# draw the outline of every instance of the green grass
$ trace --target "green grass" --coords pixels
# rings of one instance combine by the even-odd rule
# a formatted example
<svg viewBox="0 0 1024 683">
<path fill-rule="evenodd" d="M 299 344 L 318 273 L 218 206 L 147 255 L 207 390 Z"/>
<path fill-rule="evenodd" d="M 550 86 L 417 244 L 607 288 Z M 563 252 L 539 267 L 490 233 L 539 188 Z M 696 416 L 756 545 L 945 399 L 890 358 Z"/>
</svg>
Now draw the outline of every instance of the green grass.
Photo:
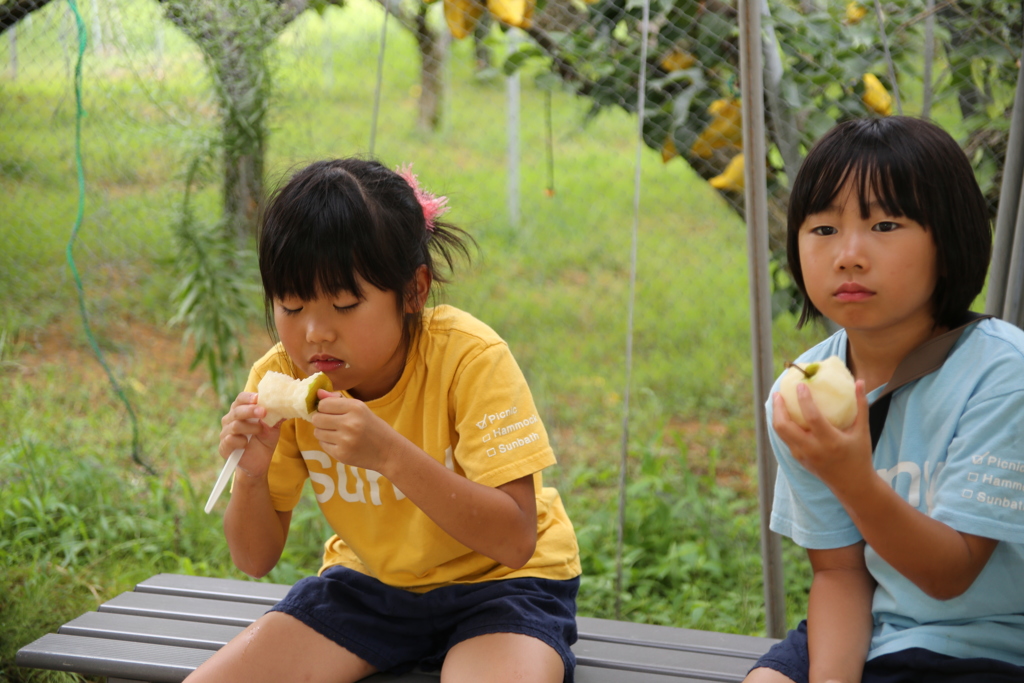
<svg viewBox="0 0 1024 683">
<path fill-rule="evenodd" d="M 6 392 L 0 399 L 0 545 L 0 680 L 45 680 L 48 675 L 12 669 L 15 649 L 157 570 L 235 576 L 215 517 L 198 511 L 220 465 L 215 454 L 220 412 L 200 373 L 187 371 L 189 352 L 165 323 L 171 316 L 173 237 L 185 168 L 202 136 L 216 127 L 215 110 L 200 56 L 173 27 L 163 26 L 163 53 L 155 54 L 155 3 L 123 2 L 124 34 L 106 38 L 129 53 L 87 54 L 83 150 L 87 180 L 86 218 L 75 251 L 94 328 L 140 419 L 145 459 L 159 474 L 149 477 L 130 461 L 131 432 L 123 410 L 85 345 L 64 253 L 76 210 L 73 146 L 73 101 L 54 27 L 62 3 L 42 9 L 19 39 L 19 78 L 0 71 L 0 116 L 11 135 L 0 136 L 0 293 L 5 303 L 0 321 L 0 372 Z M 587 103 L 559 91 L 553 95 L 555 195 L 548 197 L 543 93 L 523 77 L 521 135 L 522 223 L 513 227 L 506 216 L 505 83 L 474 77 L 470 43 L 453 45 L 446 123 L 438 133 L 415 130 L 417 65 L 412 37 L 391 26 L 375 153 L 391 166 L 411 161 L 425 186 L 450 197 L 451 219 L 469 230 L 480 246 L 472 264 L 462 266 L 440 298 L 471 311 L 505 336 L 531 383 L 561 461 L 545 478 L 558 486 L 579 533 L 586 567 L 580 614 L 612 616 L 617 473 L 625 373 L 635 142 L 634 120 L 620 112 L 606 112 L 584 127 Z M 756 499 L 745 226 L 727 203 L 679 161 L 667 165 L 645 148 L 638 248 L 624 618 L 746 633 L 764 631 Z M 380 14 L 362 2 L 302 17 L 282 36 L 276 51 L 268 170 L 271 181 L 310 159 L 368 151 Z M 298 510 L 288 550 L 269 580 L 290 582 L 316 569 L 325 529 L 314 506 Z M 814 342 L 819 331 L 795 332 L 792 318 L 782 317 L 774 326 L 777 364 Z M 787 545 L 791 618 L 805 609 L 806 561 Z M 220 200 L 217 179 L 209 177 L 196 196 L 200 218 L 215 221 Z M 249 361 L 268 343 L 254 319 Z"/>
</svg>

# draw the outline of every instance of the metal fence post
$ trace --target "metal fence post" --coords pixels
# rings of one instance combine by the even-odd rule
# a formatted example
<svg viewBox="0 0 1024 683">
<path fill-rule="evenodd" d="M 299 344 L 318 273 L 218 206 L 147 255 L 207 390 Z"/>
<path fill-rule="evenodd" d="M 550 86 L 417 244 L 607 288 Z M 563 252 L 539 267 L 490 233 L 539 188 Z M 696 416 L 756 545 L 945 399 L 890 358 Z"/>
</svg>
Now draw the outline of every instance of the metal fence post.
<svg viewBox="0 0 1024 683">
<path fill-rule="evenodd" d="M 741 0 L 739 16 L 740 38 L 740 84 L 742 96 L 742 125 L 744 154 L 745 208 L 748 239 L 748 254 L 754 389 L 754 408 L 757 442 L 758 486 L 761 523 L 761 547 L 766 616 L 766 631 L 769 636 L 780 638 L 786 634 L 785 607 L 780 538 L 769 529 L 769 523 L 776 468 L 768 441 L 766 416 L 763 406 L 773 382 L 771 309 L 768 246 L 767 180 L 765 168 L 766 150 L 764 115 L 764 84 L 762 68 L 761 0 Z"/>
<path fill-rule="evenodd" d="M 520 75 L 518 70 L 506 78 L 507 136 L 507 204 L 509 216 L 509 221 L 512 227 L 518 228 L 521 221 L 520 194 Z M 512 54 L 517 50 L 520 41 L 519 30 L 512 28 L 507 33 L 507 38 L 508 55 Z"/>
<path fill-rule="evenodd" d="M 1014 226 L 1019 222 L 1018 210 L 1024 178 L 1024 65 L 1018 77 L 1009 134 L 996 221 L 992 260 L 989 275 L 989 287 L 986 304 L 986 311 L 1019 325 L 1021 320 L 1012 318 L 1019 316 L 1022 267 L 1020 251 L 1024 248 L 1024 238 L 1016 239 Z"/>
</svg>

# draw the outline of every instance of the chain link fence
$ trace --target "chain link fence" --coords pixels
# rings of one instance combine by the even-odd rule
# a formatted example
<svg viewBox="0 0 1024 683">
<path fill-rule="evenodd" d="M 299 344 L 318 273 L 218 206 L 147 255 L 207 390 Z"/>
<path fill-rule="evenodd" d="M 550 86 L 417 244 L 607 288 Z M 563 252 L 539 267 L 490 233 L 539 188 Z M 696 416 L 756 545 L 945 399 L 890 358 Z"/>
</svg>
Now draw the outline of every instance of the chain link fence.
<svg viewBox="0 0 1024 683">
<path fill-rule="evenodd" d="M 228 394 L 266 338 L 240 343 L 227 337 L 260 333 L 259 295 L 242 285 L 224 296 L 228 275 L 254 277 L 246 239 L 259 196 L 297 166 L 323 156 L 375 155 L 391 166 L 411 162 L 427 188 L 450 196 L 451 219 L 467 228 L 480 245 L 474 262 L 457 273 L 442 298 L 482 317 L 507 339 L 533 386 L 563 466 L 553 476 L 573 510 L 573 490 L 610 490 L 622 433 L 628 320 L 633 320 L 629 451 L 647 487 L 667 456 L 737 494 L 736 509 L 754 510 L 754 431 L 743 185 L 743 155 L 736 3 L 723 0 L 651 0 L 642 125 L 637 125 L 643 5 L 632 0 L 547 0 L 439 0 L 434 3 L 349 1 L 232 2 L 131 0 L 52 1 L 20 17 L 18 0 L 0 0 L 0 227 L 4 338 L 30 344 L 71 318 L 75 300 L 64 256 L 77 205 L 74 77 L 80 20 L 90 36 L 83 62 L 82 156 L 85 170 L 85 221 L 73 252 L 83 276 L 87 308 L 101 337 L 140 322 L 164 328 L 173 317 L 192 328 L 196 348 Z M 964 145 L 995 214 L 1011 104 L 1021 66 L 1021 2 L 929 0 L 833 3 L 793 0 L 762 5 L 768 142 L 768 170 L 776 357 L 780 364 L 823 336 L 824 329 L 794 330 L 799 303 L 786 272 L 783 238 L 788 183 L 809 145 L 836 122 L 851 116 L 922 115 L 939 122 Z M 186 312 L 179 285 L 189 273 L 189 235 L 234 240 L 218 268 L 205 274 L 214 312 Z M 580 527 L 581 535 L 610 540 L 611 521 L 594 513 Z M 612 595 L 607 566 L 591 564 L 592 591 Z M 630 298 L 631 230 L 637 221 L 636 298 Z M 629 492 L 666 500 L 676 493 L 654 487 Z M 747 581 L 751 601 L 761 599 L 757 567 Z M 730 539 L 757 529 L 708 528 Z M 634 192 L 635 159 L 640 159 L 640 191 Z M 643 559 L 629 556 L 629 566 L 640 572 Z"/>
</svg>

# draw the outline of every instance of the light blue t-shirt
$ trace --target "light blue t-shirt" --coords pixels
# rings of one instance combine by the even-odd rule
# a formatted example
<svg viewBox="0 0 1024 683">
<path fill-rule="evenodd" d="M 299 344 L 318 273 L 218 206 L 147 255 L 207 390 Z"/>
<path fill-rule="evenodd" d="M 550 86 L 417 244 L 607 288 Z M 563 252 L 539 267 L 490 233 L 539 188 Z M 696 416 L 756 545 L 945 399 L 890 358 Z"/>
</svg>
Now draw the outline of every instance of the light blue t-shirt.
<svg viewBox="0 0 1024 683">
<path fill-rule="evenodd" d="M 965 594 L 947 601 L 933 600 L 866 546 L 866 565 L 878 584 L 873 601 L 874 630 L 868 658 L 916 647 L 956 657 L 989 657 L 1024 666 L 1024 332 L 1006 322 L 989 318 L 966 328 L 941 369 L 895 390 L 887 419 L 873 456 L 875 469 L 911 506 L 956 530 L 1001 541 L 983 570 Z M 822 482 L 802 467 L 771 427 L 771 400 L 767 403 L 770 439 L 779 464 L 770 528 L 808 549 L 847 547 L 863 538 L 839 502 Z M 842 330 L 803 354 L 798 361 L 822 360 L 834 354 L 846 360 L 847 336 Z M 884 390 L 882 386 L 868 394 L 870 403 Z"/>
</svg>

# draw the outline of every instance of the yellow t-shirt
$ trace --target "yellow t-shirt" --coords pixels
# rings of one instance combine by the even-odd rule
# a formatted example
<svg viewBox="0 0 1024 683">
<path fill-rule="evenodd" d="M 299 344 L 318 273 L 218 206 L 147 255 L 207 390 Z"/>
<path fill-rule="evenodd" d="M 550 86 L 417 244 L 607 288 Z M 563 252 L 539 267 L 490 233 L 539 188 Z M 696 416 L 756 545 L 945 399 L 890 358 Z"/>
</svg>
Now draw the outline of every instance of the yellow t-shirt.
<svg viewBox="0 0 1024 683">
<path fill-rule="evenodd" d="M 533 473 L 538 517 L 536 553 L 523 568 L 512 569 L 474 551 L 452 538 L 378 472 L 344 465 L 328 457 L 314 437 L 312 423 L 299 419 L 285 420 L 269 474 L 272 501 L 276 510 L 288 511 L 297 506 L 306 477 L 310 478 L 318 504 L 335 533 L 326 543 L 321 571 L 338 564 L 374 577 L 387 584 L 420 592 L 444 585 L 520 577 L 570 579 L 581 573 L 576 537 L 556 489 L 542 486 L 541 470 L 556 462 L 526 380 L 504 341 L 492 329 L 470 315 L 447 305 L 424 310 L 422 329 L 412 345 L 401 378 L 387 395 L 366 403 L 372 411 L 446 467 L 478 483 L 495 487 Z M 253 391 L 268 370 L 303 379 L 279 343 L 252 366 L 246 390 Z"/>
</svg>

